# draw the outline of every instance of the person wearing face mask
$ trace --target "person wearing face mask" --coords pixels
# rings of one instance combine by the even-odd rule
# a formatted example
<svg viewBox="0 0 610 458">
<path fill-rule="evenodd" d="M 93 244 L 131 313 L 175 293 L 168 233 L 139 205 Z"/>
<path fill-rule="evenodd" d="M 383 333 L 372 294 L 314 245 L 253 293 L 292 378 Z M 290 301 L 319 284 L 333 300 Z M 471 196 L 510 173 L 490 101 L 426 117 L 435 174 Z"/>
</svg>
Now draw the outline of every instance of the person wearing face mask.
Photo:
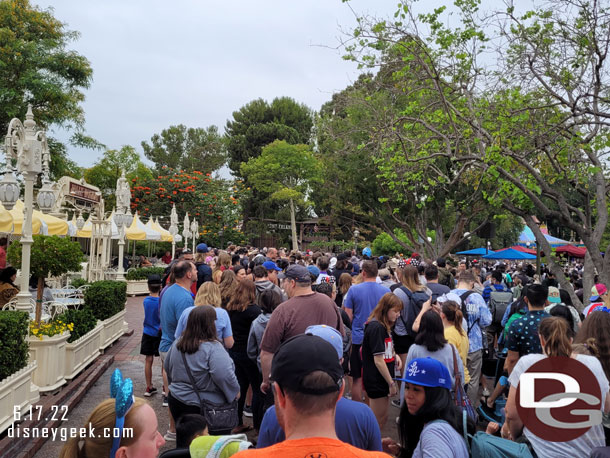
<svg viewBox="0 0 610 458">
<path fill-rule="evenodd" d="M 454 404 L 451 394 L 451 376 L 448 368 L 437 359 L 428 358 L 417 358 L 409 362 L 401 381 L 405 383 L 405 401 L 402 406 L 398 423 L 400 445 L 388 437 L 382 440 L 384 450 L 394 456 L 419 458 L 428 457 L 441 457 L 468 458 L 469 454 L 463 431 L 463 419 L 462 410 Z M 475 426 L 471 419 L 467 419 L 467 433 L 474 433 Z"/>
</svg>

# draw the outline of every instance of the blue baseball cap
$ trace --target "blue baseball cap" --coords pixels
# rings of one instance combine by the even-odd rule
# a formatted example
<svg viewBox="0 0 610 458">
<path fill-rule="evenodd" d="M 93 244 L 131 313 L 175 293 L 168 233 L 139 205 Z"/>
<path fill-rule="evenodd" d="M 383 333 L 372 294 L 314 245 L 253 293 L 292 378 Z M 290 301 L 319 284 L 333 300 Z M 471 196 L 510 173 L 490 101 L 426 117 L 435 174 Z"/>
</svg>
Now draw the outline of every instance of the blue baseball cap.
<svg viewBox="0 0 610 458">
<path fill-rule="evenodd" d="M 447 367 L 437 360 L 429 357 L 424 358 L 416 358 L 409 363 L 405 370 L 403 378 L 395 378 L 397 380 L 421 386 L 434 387 L 452 388 L 452 381 L 451 376 Z"/>
<path fill-rule="evenodd" d="M 340 332 L 336 329 L 332 327 L 325 325 L 313 325 L 308 327 L 305 331 L 305 335 L 314 335 L 319 337 L 332 344 L 337 352 L 339 359 L 343 358 L 343 338 Z"/>
<path fill-rule="evenodd" d="M 267 271 L 272 270 L 281 271 L 282 269 L 278 267 L 276 263 L 272 261 L 265 261 L 262 265 Z"/>
<path fill-rule="evenodd" d="M 371 257 L 372 255 L 372 251 L 370 247 L 367 247 L 362 250 L 362 254 L 365 256 Z"/>
<path fill-rule="evenodd" d="M 196 252 L 199 253 L 207 253 L 209 250 L 207 244 L 203 243 L 201 243 L 196 246 Z"/>
<path fill-rule="evenodd" d="M 317 278 L 320 275 L 320 271 L 318 267 L 313 265 L 309 265 L 307 268 L 308 272 Z"/>
</svg>

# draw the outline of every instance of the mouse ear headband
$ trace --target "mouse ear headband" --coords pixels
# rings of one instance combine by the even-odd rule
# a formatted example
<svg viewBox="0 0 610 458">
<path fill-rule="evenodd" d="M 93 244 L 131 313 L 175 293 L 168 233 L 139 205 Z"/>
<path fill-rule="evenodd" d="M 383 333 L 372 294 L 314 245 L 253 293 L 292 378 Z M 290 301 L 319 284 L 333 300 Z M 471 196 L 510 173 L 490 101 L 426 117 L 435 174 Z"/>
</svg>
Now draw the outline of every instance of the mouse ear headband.
<svg viewBox="0 0 610 458">
<path fill-rule="evenodd" d="M 114 430 L 117 434 L 114 434 L 112 448 L 110 454 L 110 458 L 114 458 L 117 451 L 120 445 L 125 419 L 127 413 L 133 405 L 135 401 L 133 394 L 133 381 L 129 378 L 123 379 L 122 372 L 118 368 L 112 373 L 110 388 L 111 397 L 115 399 L 115 411 L 116 417 Z"/>
</svg>

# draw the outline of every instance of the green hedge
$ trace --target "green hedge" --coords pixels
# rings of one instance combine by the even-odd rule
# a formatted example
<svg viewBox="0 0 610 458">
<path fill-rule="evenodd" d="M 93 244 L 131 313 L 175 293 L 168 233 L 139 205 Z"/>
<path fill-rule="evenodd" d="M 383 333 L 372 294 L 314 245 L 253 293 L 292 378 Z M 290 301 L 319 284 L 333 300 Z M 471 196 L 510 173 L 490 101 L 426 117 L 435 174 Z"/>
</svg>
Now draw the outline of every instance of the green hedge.
<svg viewBox="0 0 610 458">
<path fill-rule="evenodd" d="M 158 275 L 162 277 L 164 275 L 165 267 L 144 267 L 142 268 L 135 268 L 128 271 L 126 275 L 126 280 L 147 280 L 149 275 Z"/>
<path fill-rule="evenodd" d="M 27 313 L 20 311 L 0 311 L 0 380 L 4 379 L 27 365 L 29 356 L 29 346 L 27 340 L 29 321 L 29 317 Z"/>
<path fill-rule="evenodd" d="M 90 308 L 84 308 L 79 310 L 73 309 L 68 310 L 58 317 L 60 319 L 65 323 L 73 323 L 73 329 L 70 333 L 70 338 L 68 339 L 68 343 L 72 343 L 89 332 L 94 329 L 97 323 L 97 319 Z"/>
<path fill-rule="evenodd" d="M 126 291 L 127 283 L 118 281 L 99 281 L 91 284 L 91 286 L 85 291 L 84 298 L 85 303 L 84 308 L 90 309 L 95 317 L 100 320 L 104 320 L 109 318 L 123 310 L 125 305 L 126 297 Z"/>
</svg>

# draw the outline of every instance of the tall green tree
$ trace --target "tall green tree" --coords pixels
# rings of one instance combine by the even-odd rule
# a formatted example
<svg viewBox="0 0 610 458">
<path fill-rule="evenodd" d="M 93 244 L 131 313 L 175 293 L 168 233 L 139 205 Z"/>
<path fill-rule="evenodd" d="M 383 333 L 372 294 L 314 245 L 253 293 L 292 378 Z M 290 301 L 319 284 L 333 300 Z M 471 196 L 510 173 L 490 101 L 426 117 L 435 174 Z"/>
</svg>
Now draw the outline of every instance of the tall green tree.
<svg viewBox="0 0 610 458">
<path fill-rule="evenodd" d="M 240 171 L 256 189 L 270 194 L 270 200 L 289 204 L 290 210 L 293 249 L 298 251 L 298 241 L 296 227 L 296 206 L 306 207 L 310 205 L 308 198 L 313 184 L 322 180 L 322 163 L 315 155 L 309 146 L 304 144 L 291 145 L 285 141 L 277 140 L 262 149 L 260 156 L 252 158 L 241 166 Z"/>
<path fill-rule="evenodd" d="M 207 128 L 188 128 L 181 124 L 163 130 L 160 134 L 154 134 L 149 143 L 144 140 L 141 144 L 147 158 L 151 160 L 159 172 L 164 166 L 186 170 L 197 170 L 205 172 L 213 172 L 222 166 L 226 161 L 226 153 L 223 138 L 215 125 Z"/>
<path fill-rule="evenodd" d="M 253 100 L 233 113 L 233 118 L 227 122 L 225 129 L 225 136 L 227 141 L 228 165 L 234 176 L 244 179 L 247 186 L 251 185 L 241 171 L 241 165 L 251 159 L 257 157 L 261 154 L 262 148 L 276 140 L 283 140 L 290 144 L 310 144 L 313 121 L 312 111 L 306 106 L 288 97 L 279 97 L 270 102 L 260 99 Z M 280 209 L 277 202 L 270 202 L 268 194 L 254 188 L 251 197 L 243 203 L 243 214 L 244 224 L 251 232 L 255 232 L 256 223 L 249 220 L 253 218 L 276 218 Z"/>
<path fill-rule="evenodd" d="M 445 6 L 421 15 L 412 14 L 412 1 L 402 1 L 393 21 L 361 20 L 356 32 L 358 43 L 348 48 L 351 56 L 367 67 L 380 64 L 380 50 L 392 48 L 395 52 L 395 77 L 399 85 L 413 73 L 420 75 L 420 81 L 429 82 L 428 92 L 440 101 L 439 105 L 419 104 L 400 114 L 395 120 L 428 134 L 428 142 L 420 142 L 406 161 L 410 167 L 417 163 L 435 164 L 440 159 L 457 165 L 457 175 L 450 177 L 440 169 L 435 171 L 439 180 L 479 181 L 486 187 L 484 197 L 492 206 L 499 206 L 524 219 L 546 254 L 552 251 L 536 221 L 551 220 L 573 232 L 588 248 L 584 274 L 585 290 L 589 290 L 596 270 L 602 282 L 610 285 L 610 257 L 600 255 L 610 247 L 602 245 L 603 234 L 609 220 L 607 179 L 610 175 L 606 159 L 610 142 L 610 104 L 607 97 L 610 38 L 610 2 L 578 0 L 570 2 L 536 3 L 530 11 L 521 6 L 480 13 L 481 1 L 459 0 L 454 20 L 448 21 Z M 575 304 L 580 304 L 557 259 L 550 255 L 550 268 L 570 293 Z M 462 145 L 468 147 L 439 149 L 437 144 Z M 487 65 L 495 51 L 494 65 Z M 401 140 L 408 143 L 410 138 L 401 135 Z M 362 53 L 362 45 L 370 51 Z"/>
<path fill-rule="evenodd" d="M 89 168 L 84 171 L 84 177 L 87 182 L 99 188 L 105 201 L 105 205 L 108 209 L 114 207 L 116 203 L 116 198 L 115 194 L 117 181 L 124 169 L 127 180 L 132 180 L 138 176 L 143 180 L 152 179 L 152 174 L 149 168 L 141 162 L 139 155 L 132 146 L 127 145 L 118 150 L 109 150 L 105 151 L 102 157 L 95 163 L 93 167 Z"/>
<path fill-rule="evenodd" d="M 9 121 L 15 117 L 22 119 L 26 113 L 28 103 L 32 104 L 36 122 L 40 127 L 47 129 L 52 125 L 64 127 L 73 132 L 70 142 L 80 146 L 92 147 L 100 146 L 83 132 L 84 114 L 81 104 L 85 97 L 83 91 L 89 87 L 92 79 L 92 71 L 89 61 L 83 56 L 68 48 L 70 43 L 78 38 L 78 33 L 67 29 L 65 24 L 56 19 L 50 10 L 45 11 L 33 5 L 27 0 L 5 0 L 0 3 L 0 130 L 6 131 Z M 51 150 L 57 159 L 51 166 L 52 175 L 58 177 L 65 172 L 75 172 L 74 164 L 67 159 L 65 148 L 58 147 Z M 53 142 L 49 145 L 53 148 Z"/>
</svg>

